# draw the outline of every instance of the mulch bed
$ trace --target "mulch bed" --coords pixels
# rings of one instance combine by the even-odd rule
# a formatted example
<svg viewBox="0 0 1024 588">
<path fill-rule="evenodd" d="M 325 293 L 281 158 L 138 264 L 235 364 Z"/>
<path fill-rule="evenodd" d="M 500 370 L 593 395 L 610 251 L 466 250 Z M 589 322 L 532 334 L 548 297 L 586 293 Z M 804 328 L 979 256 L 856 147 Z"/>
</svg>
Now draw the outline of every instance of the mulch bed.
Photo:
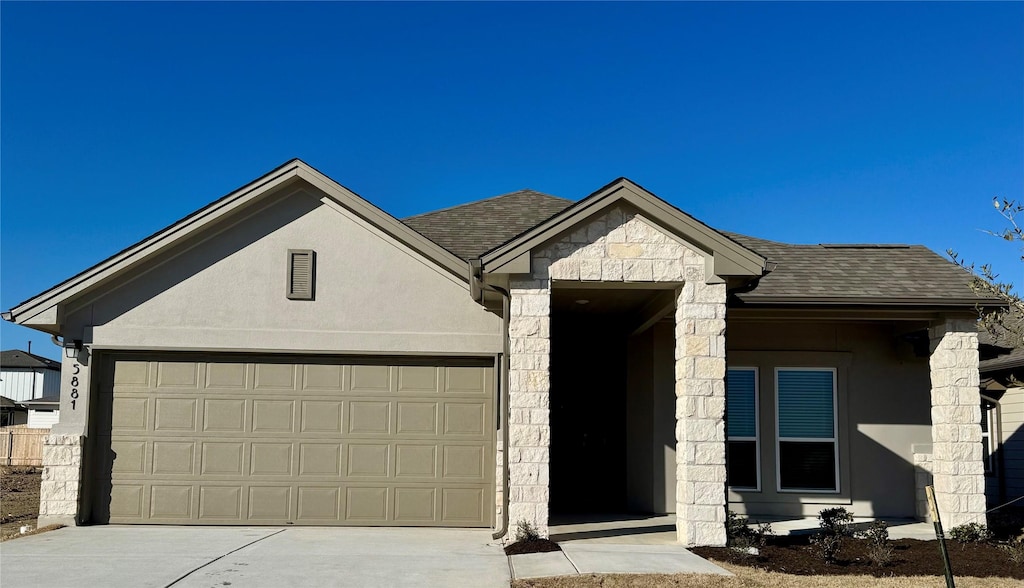
<svg viewBox="0 0 1024 588">
<path fill-rule="evenodd" d="M 560 547 L 556 542 L 546 539 L 539 538 L 535 539 L 524 539 L 508 545 L 504 549 L 506 555 L 512 555 L 547 552 L 557 551 L 561 551 Z"/>
<path fill-rule="evenodd" d="M 798 575 L 869 575 L 879 577 L 902 576 L 943 576 L 943 566 L 937 542 L 906 539 L 891 541 L 894 551 L 892 561 L 886 567 L 879 567 L 871 561 L 867 554 L 868 542 L 858 539 L 845 539 L 836 564 L 827 564 L 811 551 L 808 536 L 773 537 L 757 556 L 741 553 L 729 547 L 697 547 L 689 550 L 702 557 L 774 572 Z M 976 577 L 1006 577 L 1024 580 L 1024 565 L 1016 564 L 1009 559 L 1007 551 L 994 544 L 963 544 L 953 541 L 946 541 L 954 575 Z"/>
</svg>

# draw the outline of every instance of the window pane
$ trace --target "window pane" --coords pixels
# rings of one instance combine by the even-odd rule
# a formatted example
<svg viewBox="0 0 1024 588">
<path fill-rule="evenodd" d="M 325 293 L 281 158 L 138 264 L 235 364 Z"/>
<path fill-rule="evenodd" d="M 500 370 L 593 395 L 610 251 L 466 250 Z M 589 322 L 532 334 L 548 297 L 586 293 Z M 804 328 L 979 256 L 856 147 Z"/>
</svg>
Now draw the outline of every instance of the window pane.
<svg viewBox="0 0 1024 588">
<path fill-rule="evenodd" d="M 727 374 L 726 385 L 726 400 L 727 412 L 726 416 L 727 436 L 732 437 L 756 437 L 756 430 L 755 371 L 748 369 L 730 369 Z"/>
<path fill-rule="evenodd" d="M 728 485 L 736 488 L 758 488 L 756 445 L 756 441 L 728 441 L 727 467 Z"/>
<path fill-rule="evenodd" d="M 814 438 L 834 438 L 833 371 L 823 371 L 779 370 L 778 375 L 778 399 L 779 437 Z"/>
<path fill-rule="evenodd" d="M 782 489 L 836 490 L 834 442 L 796 442 L 780 441 L 779 448 L 780 481 Z"/>
</svg>

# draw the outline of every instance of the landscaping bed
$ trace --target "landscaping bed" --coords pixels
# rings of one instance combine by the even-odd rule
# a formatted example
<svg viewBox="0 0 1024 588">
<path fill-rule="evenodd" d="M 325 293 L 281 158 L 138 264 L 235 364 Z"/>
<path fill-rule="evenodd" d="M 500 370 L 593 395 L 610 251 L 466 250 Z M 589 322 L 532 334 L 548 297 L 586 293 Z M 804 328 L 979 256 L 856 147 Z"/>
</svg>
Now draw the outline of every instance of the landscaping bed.
<svg viewBox="0 0 1024 588">
<path fill-rule="evenodd" d="M 729 547 L 705 547 L 691 548 L 692 552 L 707 559 L 774 572 L 796 575 L 868 575 L 878 577 L 901 576 L 943 576 L 943 566 L 937 542 L 906 539 L 890 541 L 893 550 L 892 561 L 881 567 L 872 561 L 868 553 L 869 545 L 865 539 L 846 538 L 835 563 L 825 563 L 813 550 L 808 536 L 771 537 L 768 544 L 759 549 L 758 555 L 751 555 Z M 961 544 L 950 540 L 947 544 L 954 576 L 989 577 L 1000 577 L 1024 580 L 1024 566 L 1010 561 L 1007 551 L 998 545 L 987 543 Z"/>
<path fill-rule="evenodd" d="M 0 470 L 0 540 L 20 535 L 20 527 L 25 525 L 35 528 L 38 516 L 40 497 L 41 468 L 18 466 L 2 466 Z"/>
</svg>

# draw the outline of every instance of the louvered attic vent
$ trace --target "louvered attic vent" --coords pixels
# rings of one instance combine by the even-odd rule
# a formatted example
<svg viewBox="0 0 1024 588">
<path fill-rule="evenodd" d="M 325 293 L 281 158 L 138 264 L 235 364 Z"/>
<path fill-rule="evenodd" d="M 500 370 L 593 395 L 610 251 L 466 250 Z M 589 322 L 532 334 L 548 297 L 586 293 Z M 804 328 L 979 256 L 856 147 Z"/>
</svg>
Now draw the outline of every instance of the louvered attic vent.
<svg viewBox="0 0 1024 588">
<path fill-rule="evenodd" d="M 315 252 L 311 250 L 288 250 L 288 273 L 287 298 L 295 300 L 314 300 L 315 260 Z"/>
</svg>

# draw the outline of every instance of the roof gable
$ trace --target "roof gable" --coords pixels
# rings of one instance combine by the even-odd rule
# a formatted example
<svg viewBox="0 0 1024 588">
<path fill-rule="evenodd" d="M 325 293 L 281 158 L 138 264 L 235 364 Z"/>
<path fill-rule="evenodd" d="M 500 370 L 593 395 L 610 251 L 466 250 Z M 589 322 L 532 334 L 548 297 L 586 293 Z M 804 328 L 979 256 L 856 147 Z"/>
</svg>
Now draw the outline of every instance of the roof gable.
<svg viewBox="0 0 1024 588">
<path fill-rule="evenodd" d="M 193 238 L 228 218 L 241 214 L 273 195 L 308 185 L 322 193 L 326 202 L 335 206 L 342 206 L 391 237 L 418 252 L 441 268 L 462 280 L 468 280 L 464 261 L 304 162 L 294 159 L 116 254 L 55 286 L 17 305 L 3 315 L 6 320 L 54 333 L 58 332 L 60 306 L 89 292 L 93 292 L 128 274 L 142 262 L 188 239 Z"/>
<path fill-rule="evenodd" d="M 527 252 L 558 235 L 570 230 L 578 224 L 618 203 L 626 202 L 650 221 L 660 226 L 665 230 L 713 255 L 714 263 L 714 274 L 721 276 L 760 276 L 765 269 L 766 259 L 675 207 L 626 178 L 619 178 L 589 196 L 495 248 L 480 256 L 483 271 L 487 273 L 501 273 Z"/>
</svg>

